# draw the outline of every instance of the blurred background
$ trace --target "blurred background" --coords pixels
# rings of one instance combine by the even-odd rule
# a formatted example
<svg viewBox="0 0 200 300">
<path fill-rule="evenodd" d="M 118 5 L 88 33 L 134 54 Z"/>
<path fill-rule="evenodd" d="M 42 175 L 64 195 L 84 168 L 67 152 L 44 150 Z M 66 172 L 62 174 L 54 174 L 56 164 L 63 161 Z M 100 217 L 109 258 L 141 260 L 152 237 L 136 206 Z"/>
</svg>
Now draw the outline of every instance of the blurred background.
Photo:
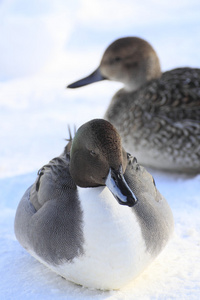
<svg viewBox="0 0 200 300">
<path fill-rule="evenodd" d="M 158 53 L 163 71 L 182 66 L 200 67 L 200 0 L 186 0 L 178 1 L 166 0 L 162 1 L 154 0 L 114 0 L 73 0 L 55 0 L 51 1 L 45 0 L 0 0 L 0 142 L 0 177 L 10 176 L 31 171 L 39 168 L 50 159 L 60 153 L 65 145 L 64 139 L 68 136 L 67 124 L 78 126 L 90 119 L 103 116 L 113 94 L 121 87 L 120 83 L 105 81 L 76 90 L 66 90 L 66 85 L 91 73 L 98 65 L 105 48 L 116 39 L 125 36 L 137 36 L 145 39 L 150 42 Z"/>
</svg>

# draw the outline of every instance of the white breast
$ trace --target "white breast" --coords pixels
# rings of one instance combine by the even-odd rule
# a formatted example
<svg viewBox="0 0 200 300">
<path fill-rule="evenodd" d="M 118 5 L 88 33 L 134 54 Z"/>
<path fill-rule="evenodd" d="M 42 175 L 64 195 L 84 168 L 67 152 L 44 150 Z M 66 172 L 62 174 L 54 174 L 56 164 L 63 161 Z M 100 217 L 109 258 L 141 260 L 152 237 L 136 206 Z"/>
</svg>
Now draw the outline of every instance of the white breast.
<svg viewBox="0 0 200 300">
<path fill-rule="evenodd" d="M 111 289 L 117 289 L 129 282 L 142 271 L 151 260 L 150 256 L 146 250 L 145 243 L 142 236 L 140 227 L 134 212 L 134 208 L 120 205 L 110 192 L 107 187 L 100 187 L 98 188 L 78 188 L 79 195 L 83 212 L 84 224 L 83 232 L 84 234 L 84 255 L 74 259 L 72 263 L 65 263 L 56 267 L 50 266 L 53 270 L 60 274 L 67 279 L 74 282 L 90 288 Z"/>
</svg>

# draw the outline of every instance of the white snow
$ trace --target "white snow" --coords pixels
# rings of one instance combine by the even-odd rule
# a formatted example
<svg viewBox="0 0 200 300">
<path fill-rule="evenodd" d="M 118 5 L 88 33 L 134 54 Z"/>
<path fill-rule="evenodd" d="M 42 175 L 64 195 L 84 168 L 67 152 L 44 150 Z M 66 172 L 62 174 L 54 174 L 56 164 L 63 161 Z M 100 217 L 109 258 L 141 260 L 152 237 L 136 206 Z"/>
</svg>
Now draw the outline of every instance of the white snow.
<svg viewBox="0 0 200 300">
<path fill-rule="evenodd" d="M 98 65 L 104 49 L 116 38 L 134 35 L 147 39 L 155 48 L 161 60 L 162 69 L 165 70 L 180 66 L 200 67 L 200 5 L 198 0 L 171 1 L 141 0 L 106 1 L 100 0 L 91 1 L 41 0 L 28 1 L 24 0 L 0 0 L 0 7 L 0 133 L 0 279 L 0 299 L 81 299 L 199 299 L 200 291 L 200 175 L 192 177 L 175 174 L 167 174 L 152 170 L 158 188 L 168 201 L 173 211 L 175 222 L 175 233 L 170 243 L 155 261 L 133 282 L 119 291 L 102 292 L 85 289 L 68 282 L 45 267 L 33 258 L 20 246 L 15 237 L 13 227 L 15 211 L 19 201 L 28 186 L 34 181 L 38 169 L 52 158 L 60 154 L 66 143 L 64 139 L 68 137 L 67 124 L 79 126 L 92 118 L 102 117 L 114 92 L 120 88 L 122 84 L 105 81 L 76 90 L 65 90 L 66 85 L 92 72 Z"/>
</svg>

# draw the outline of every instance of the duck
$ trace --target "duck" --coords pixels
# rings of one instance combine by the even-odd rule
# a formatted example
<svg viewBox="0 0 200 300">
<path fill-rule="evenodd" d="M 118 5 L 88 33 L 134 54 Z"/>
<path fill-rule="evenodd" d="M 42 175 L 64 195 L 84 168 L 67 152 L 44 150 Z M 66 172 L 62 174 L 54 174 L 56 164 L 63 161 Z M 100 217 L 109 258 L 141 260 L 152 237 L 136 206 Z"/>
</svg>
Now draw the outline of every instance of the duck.
<svg viewBox="0 0 200 300">
<path fill-rule="evenodd" d="M 166 246 L 172 235 L 174 226 L 173 215 L 170 207 L 165 199 L 158 190 L 152 176 L 139 164 L 136 159 L 123 148 L 120 135 L 111 123 L 103 119 L 95 119 L 87 122 L 78 129 L 74 137 L 70 138 L 62 154 L 53 159 L 39 170 L 36 180 L 26 191 L 18 205 L 15 217 L 15 234 L 18 241 L 33 257 L 56 273 L 69 281 L 89 289 L 112 290 L 119 289 L 134 280 L 157 256 Z"/>
<path fill-rule="evenodd" d="M 99 66 L 91 75 L 69 85 L 68 88 L 77 88 L 95 82 L 103 80 L 119 81 L 125 85 L 113 97 L 103 117 L 114 125 L 120 134 L 122 139 L 123 144 L 127 151 L 134 154 L 142 165 L 155 169 L 171 172 L 182 173 L 190 173 L 194 174 L 200 172 L 200 69 L 186 67 L 173 69 L 162 73 L 158 56 L 156 52 L 150 44 L 145 40 L 138 37 L 125 37 L 116 40 L 108 46 L 103 55 Z"/>
</svg>

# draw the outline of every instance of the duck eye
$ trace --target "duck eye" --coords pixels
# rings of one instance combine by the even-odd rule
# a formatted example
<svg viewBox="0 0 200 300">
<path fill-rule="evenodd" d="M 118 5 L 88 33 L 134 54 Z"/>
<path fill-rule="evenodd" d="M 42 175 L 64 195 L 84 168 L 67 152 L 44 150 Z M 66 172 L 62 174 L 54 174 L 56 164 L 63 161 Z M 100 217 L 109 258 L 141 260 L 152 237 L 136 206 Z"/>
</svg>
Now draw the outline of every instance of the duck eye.
<svg viewBox="0 0 200 300">
<path fill-rule="evenodd" d="M 92 156 L 96 156 L 96 155 L 95 151 L 91 150 L 90 149 L 90 153 Z"/>
<path fill-rule="evenodd" d="M 121 60 L 121 57 L 115 57 L 115 61 L 117 62 Z"/>
<path fill-rule="evenodd" d="M 133 65 L 133 67 L 138 67 L 138 62 L 134 62 Z"/>
</svg>

